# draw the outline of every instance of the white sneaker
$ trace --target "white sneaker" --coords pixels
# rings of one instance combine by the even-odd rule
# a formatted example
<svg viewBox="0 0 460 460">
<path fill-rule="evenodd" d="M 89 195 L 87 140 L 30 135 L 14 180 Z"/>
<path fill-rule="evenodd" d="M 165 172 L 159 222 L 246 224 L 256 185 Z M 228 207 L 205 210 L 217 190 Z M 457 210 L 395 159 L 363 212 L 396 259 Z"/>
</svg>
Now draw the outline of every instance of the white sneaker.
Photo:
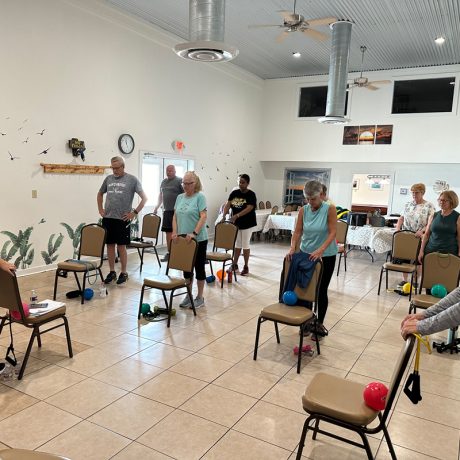
<svg viewBox="0 0 460 460">
<path fill-rule="evenodd" d="M 198 298 L 197 296 L 194 300 L 194 304 L 195 308 L 199 308 L 204 306 L 204 297 Z M 189 307 L 190 308 L 192 308 L 191 303 Z"/>
<path fill-rule="evenodd" d="M 191 305 L 191 303 L 189 295 L 187 294 L 183 301 L 179 304 L 179 307 L 182 308 L 189 308 Z"/>
</svg>

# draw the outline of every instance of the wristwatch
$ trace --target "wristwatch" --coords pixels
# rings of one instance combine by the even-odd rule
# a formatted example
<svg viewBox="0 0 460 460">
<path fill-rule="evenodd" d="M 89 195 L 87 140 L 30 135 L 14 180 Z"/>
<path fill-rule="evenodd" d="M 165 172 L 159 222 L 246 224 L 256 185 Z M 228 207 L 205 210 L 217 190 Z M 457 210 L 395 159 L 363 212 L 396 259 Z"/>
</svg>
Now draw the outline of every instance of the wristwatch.
<svg viewBox="0 0 460 460">
<path fill-rule="evenodd" d="M 198 234 L 195 230 L 192 232 L 194 236 L 198 236 Z"/>
<path fill-rule="evenodd" d="M 138 215 L 138 211 L 135 209 L 134 208 L 132 212 L 136 215 Z"/>
</svg>

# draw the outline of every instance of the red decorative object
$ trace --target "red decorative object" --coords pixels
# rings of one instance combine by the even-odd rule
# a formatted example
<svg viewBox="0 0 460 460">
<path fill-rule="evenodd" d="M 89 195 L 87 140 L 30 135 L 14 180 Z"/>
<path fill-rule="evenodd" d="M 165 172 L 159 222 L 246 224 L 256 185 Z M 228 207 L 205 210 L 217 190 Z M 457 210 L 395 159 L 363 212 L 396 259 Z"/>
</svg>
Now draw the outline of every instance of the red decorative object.
<svg viewBox="0 0 460 460">
<path fill-rule="evenodd" d="M 379 382 L 370 382 L 365 388 L 363 393 L 363 397 L 366 405 L 371 408 L 378 411 L 382 410 L 385 408 L 387 393 L 388 395 L 388 388 L 383 384 Z"/>
</svg>

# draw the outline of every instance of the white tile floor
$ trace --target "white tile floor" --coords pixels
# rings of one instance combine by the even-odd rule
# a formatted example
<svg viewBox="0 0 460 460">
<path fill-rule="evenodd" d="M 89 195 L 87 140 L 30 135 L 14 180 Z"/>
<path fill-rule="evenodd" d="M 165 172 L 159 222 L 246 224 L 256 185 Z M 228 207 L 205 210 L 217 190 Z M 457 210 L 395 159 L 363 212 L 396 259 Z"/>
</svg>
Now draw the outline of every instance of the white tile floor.
<svg viewBox="0 0 460 460">
<path fill-rule="evenodd" d="M 107 299 L 95 298 L 81 306 L 78 300 L 65 300 L 65 292 L 75 288 L 71 278 L 60 281 L 58 298 L 66 301 L 74 352 L 74 359 L 67 358 L 63 331 L 58 329 L 44 336 L 42 350 L 35 347 L 22 382 L 8 381 L 0 384 L 0 447 L 19 447 L 61 454 L 74 460 L 83 459 L 293 459 L 305 416 L 300 399 L 311 377 L 320 370 L 365 383 L 374 380 L 388 382 L 402 343 L 398 325 L 408 309 L 408 299 L 392 293 L 376 294 L 381 259 L 372 264 L 368 256 L 355 251 L 350 254 L 348 272 L 333 277 L 330 288 L 330 307 L 325 322 L 331 334 L 322 341 L 321 356 L 305 357 L 300 375 L 296 374 L 296 358 L 291 350 L 298 340 L 297 329 L 282 328 L 280 346 L 276 342 L 272 323 L 263 324 L 258 360 L 254 363 L 252 356 L 257 316 L 263 306 L 276 302 L 282 257 L 288 249 L 285 243 L 258 243 L 253 245 L 249 277 L 240 277 L 232 284 L 205 286 L 206 307 L 198 310 L 198 317 L 178 308 L 169 330 L 164 322 L 136 321 L 142 278 L 159 272 L 154 255 L 148 255 L 141 276 L 137 254 L 129 256 L 130 279 L 125 286 L 110 286 Z M 460 362 L 457 356 L 424 353 L 421 363 L 423 401 L 413 406 L 404 394 L 400 394 L 388 427 L 399 459 L 458 459 L 460 420 Z M 304 459 L 365 459 L 364 451 L 319 435 L 317 442 L 307 438 Z M 19 278 L 23 298 L 27 298 L 31 288 L 37 289 L 41 299 L 52 297 L 54 271 Z M 385 442 L 376 436 L 371 438 L 371 446 L 379 460 L 390 458 Z M 24 352 L 30 332 L 15 326 L 15 343 L 17 351 Z M 5 353 L 9 340 L 5 330 L 0 339 L 0 353 Z M 153 305 L 159 302 L 160 295 L 152 290 L 145 299 Z"/>
</svg>

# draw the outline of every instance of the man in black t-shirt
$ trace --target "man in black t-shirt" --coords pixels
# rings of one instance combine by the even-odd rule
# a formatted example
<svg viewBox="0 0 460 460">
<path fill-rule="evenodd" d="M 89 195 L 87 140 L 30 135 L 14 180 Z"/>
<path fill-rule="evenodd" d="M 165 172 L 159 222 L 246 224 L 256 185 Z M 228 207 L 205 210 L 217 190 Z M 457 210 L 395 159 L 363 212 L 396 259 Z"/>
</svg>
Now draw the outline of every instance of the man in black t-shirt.
<svg viewBox="0 0 460 460">
<path fill-rule="evenodd" d="M 246 277 L 249 273 L 248 264 L 250 253 L 249 243 L 252 233 L 251 229 L 257 225 L 255 209 L 256 209 L 257 199 L 255 193 L 248 188 L 250 181 L 250 177 L 246 174 L 239 175 L 239 188 L 231 192 L 224 209 L 223 216 L 227 214 L 231 208 L 232 216 L 231 220 L 239 229 L 235 246 L 235 250 L 233 262 L 233 270 L 238 270 L 238 260 L 241 253 L 241 249 L 243 250 L 244 266 L 240 274 Z"/>
</svg>

